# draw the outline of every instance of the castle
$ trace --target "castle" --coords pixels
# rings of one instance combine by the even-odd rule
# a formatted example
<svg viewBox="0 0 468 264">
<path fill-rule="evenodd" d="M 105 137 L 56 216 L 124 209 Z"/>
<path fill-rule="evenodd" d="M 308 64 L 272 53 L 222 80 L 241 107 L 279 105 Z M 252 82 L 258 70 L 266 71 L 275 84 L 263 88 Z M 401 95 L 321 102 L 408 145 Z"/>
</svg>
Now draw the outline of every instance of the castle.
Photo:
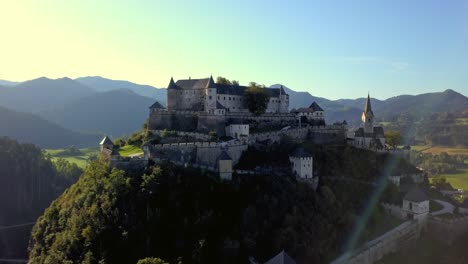
<svg viewBox="0 0 468 264">
<path fill-rule="evenodd" d="M 204 112 L 217 115 L 232 112 L 241 112 L 245 113 L 249 112 L 246 106 L 245 91 L 249 88 L 245 86 L 225 84 L 215 83 L 211 75 L 209 78 L 199 79 L 183 79 L 176 82 L 171 77 L 167 90 L 167 110 L 190 111 L 195 111 Z M 285 93 L 283 87 L 278 88 L 264 88 L 270 97 L 265 113 L 287 113 L 289 110 L 289 95 Z M 215 111 L 221 109 L 226 111 L 222 113 Z"/>
<path fill-rule="evenodd" d="M 264 88 L 269 97 L 265 111 L 262 115 L 258 116 L 251 113 L 247 107 L 246 93 L 248 86 L 215 83 L 211 75 L 209 78 L 197 79 L 183 79 L 176 82 L 171 77 L 167 90 L 167 106 L 165 109 L 161 104 L 157 103 L 150 107 L 149 130 L 159 130 L 164 129 L 182 131 L 195 131 L 205 133 L 213 132 L 218 136 L 225 136 L 227 133 L 226 128 L 231 125 L 242 124 L 250 124 L 250 129 L 260 128 L 266 126 L 282 126 L 293 125 L 297 123 L 296 113 L 289 113 L 289 96 L 282 86 L 278 88 Z M 245 127 L 230 127 L 228 133 L 233 134 L 238 133 L 245 133 Z M 240 128 L 244 131 L 232 131 Z"/>
</svg>

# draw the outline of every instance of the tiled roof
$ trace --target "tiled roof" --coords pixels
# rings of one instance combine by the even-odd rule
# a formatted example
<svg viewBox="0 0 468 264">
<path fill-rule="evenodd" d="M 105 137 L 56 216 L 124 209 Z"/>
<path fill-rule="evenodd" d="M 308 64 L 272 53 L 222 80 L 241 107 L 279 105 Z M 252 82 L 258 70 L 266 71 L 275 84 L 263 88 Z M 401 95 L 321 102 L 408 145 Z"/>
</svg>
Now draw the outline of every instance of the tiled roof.
<svg viewBox="0 0 468 264">
<path fill-rule="evenodd" d="M 308 152 L 303 149 L 305 148 L 298 148 L 294 150 L 292 154 L 289 155 L 292 157 L 312 157 L 312 155 L 308 153 Z"/>
<path fill-rule="evenodd" d="M 211 78 L 206 78 L 202 79 L 186 79 L 178 80 L 175 84 L 182 89 L 202 89 L 207 88 L 207 85 L 210 79 Z"/>
<path fill-rule="evenodd" d="M 105 136 L 101 142 L 100 141 L 100 145 L 113 145 L 113 143 L 108 136 Z"/>
<path fill-rule="evenodd" d="M 311 109 L 313 109 L 313 111 L 324 111 L 315 101 L 308 107 Z"/>
<path fill-rule="evenodd" d="M 226 151 L 222 151 L 219 157 L 218 156 L 218 160 L 232 160 L 232 159 Z"/>
<path fill-rule="evenodd" d="M 374 137 L 383 138 L 384 136 L 384 132 L 383 127 L 374 127 Z"/>
<path fill-rule="evenodd" d="M 274 257 L 266 262 L 264 263 L 267 264 L 296 264 L 296 263 L 283 249 L 279 254 Z"/>
<path fill-rule="evenodd" d="M 415 202 L 420 202 L 424 201 L 429 200 L 428 196 L 418 187 L 416 186 L 404 196 L 404 200 Z"/>
<path fill-rule="evenodd" d="M 151 104 L 150 108 L 165 108 L 157 101 L 152 105 Z"/>
</svg>

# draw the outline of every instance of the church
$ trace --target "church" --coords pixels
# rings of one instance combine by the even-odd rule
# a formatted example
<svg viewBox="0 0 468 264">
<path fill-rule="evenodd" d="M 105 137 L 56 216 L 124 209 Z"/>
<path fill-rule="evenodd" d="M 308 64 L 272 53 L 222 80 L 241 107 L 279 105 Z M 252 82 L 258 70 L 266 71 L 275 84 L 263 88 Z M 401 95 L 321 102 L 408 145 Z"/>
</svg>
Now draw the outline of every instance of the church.
<svg viewBox="0 0 468 264">
<path fill-rule="evenodd" d="M 382 127 L 378 126 L 374 126 L 374 115 L 371 104 L 370 95 L 368 95 L 364 109 L 361 117 L 362 123 L 361 127 L 355 131 L 354 136 L 354 142 L 353 144 L 357 147 L 372 149 L 381 150 L 385 150 L 385 142 L 384 131 Z"/>
</svg>

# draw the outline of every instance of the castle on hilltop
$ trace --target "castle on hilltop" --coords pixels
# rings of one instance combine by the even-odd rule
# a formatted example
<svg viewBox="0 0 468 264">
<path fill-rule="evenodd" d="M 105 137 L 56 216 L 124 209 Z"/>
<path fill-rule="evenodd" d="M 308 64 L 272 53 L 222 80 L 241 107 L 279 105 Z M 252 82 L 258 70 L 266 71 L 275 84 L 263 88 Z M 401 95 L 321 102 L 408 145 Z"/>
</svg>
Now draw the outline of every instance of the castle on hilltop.
<svg viewBox="0 0 468 264">
<path fill-rule="evenodd" d="M 298 123 L 297 113 L 289 112 L 289 96 L 283 87 L 275 88 L 263 88 L 269 97 L 264 114 L 256 115 L 250 112 L 247 106 L 246 92 L 249 87 L 243 85 L 216 83 L 211 75 L 209 78 L 195 79 L 190 78 L 176 81 L 171 77 L 167 90 L 167 107 L 163 106 L 157 102 L 150 108 L 150 116 L 148 126 L 150 130 L 170 130 L 209 133 L 215 133 L 218 137 L 244 134 L 247 123 L 251 130 L 260 129 L 267 127 L 280 127 L 293 126 Z"/>
<path fill-rule="evenodd" d="M 211 75 L 209 78 L 199 79 L 184 79 L 174 82 L 172 77 L 167 88 L 167 110 L 192 111 L 204 112 L 214 114 L 223 114 L 217 110 L 222 109 L 226 112 L 241 112 L 245 113 L 249 112 L 246 106 L 245 91 L 249 88 L 245 86 L 215 83 Z M 289 110 L 289 96 L 282 87 L 278 88 L 264 88 L 270 97 L 265 113 L 287 113 Z"/>
</svg>

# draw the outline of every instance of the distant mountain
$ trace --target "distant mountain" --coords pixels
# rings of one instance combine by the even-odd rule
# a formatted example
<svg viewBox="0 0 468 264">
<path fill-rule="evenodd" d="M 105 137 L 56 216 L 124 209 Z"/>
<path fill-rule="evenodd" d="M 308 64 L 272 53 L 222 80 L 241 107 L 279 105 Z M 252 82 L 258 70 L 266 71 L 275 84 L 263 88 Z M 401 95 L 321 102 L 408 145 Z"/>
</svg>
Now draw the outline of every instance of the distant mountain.
<svg viewBox="0 0 468 264">
<path fill-rule="evenodd" d="M 75 81 L 69 78 L 50 79 L 43 77 L 40 78 L 24 82 L 7 89 L 0 89 L 0 105 L 16 111 L 25 112 L 36 113 L 40 111 L 44 111 L 62 107 L 72 101 L 94 94 L 94 90 Z"/>
<path fill-rule="evenodd" d="M 75 81 L 92 88 L 99 92 L 104 92 L 113 90 L 126 89 L 130 90 L 140 95 L 152 98 L 157 100 L 161 103 L 165 105 L 166 101 L 166 89 L 153 87 L 154 86 L 136 84 L 128 81 L 107 79 L 99 76 L 93 77 L 84 77 L 76 78 Z"/>
<path fill-rule="evenodd" d="M 66 129 L 32 114 L 26 113 L 15 112 L 0 106 L 0 132 L 0 136 L 6 136 L 22 142 L 32 143 L 44 148 L 63 148 L 71 146 L 83 147 L 96 146 L 102 135 L 92 134 L 91 135 L 78 133 Z"/>
<path fill-rule="evenodd" d="M 19 84 L 19 82 L 15 82 L 4 80 L 0 80 L 0 86 L 10 87 Z"/>
<path fill-rule="evenodd" d="M 40 113 L 41 116 L 71 130 L 86 132 L 97 132 L 107 134 L 116 137 L 128 134 L 141 129 L 143 124 L 149 116 L 149 107 L 153 104 L 155 100 L 151 98 L 141 96 L 127 89 L 120 89 L 111 91 L 98 93 L 73 101 L 62 108 L 50 111 L 45 111 Z"/>
<path fill-rule="evenodd" d="M 316 102 L 325 110 L 326 114 L 326 122 L 328 123 L 341 122 L 345 120 L 352 125 L 357 126 L 359 123 L 359 119 L 362 112 L 362 107 L 347 106 L 325 98 L 312 96 L 309 92 L 297 92 L 283 85 L 283 87 L 289 95 L 290 109 L 304 107 L 308 107 L 312 102 Z M 269 87 L 276 88 L 281 86 L 280 84 L 276 84 Z"/>
<path fill-rule="evenodd" d="M 377 119 L 383 121 L 389 121 L 404 113 L 409 113 L 420 117 L 439 112 L 454 112 L 468 109 L 468 98 L 463 95 L 452 90 L 447 90 L 443 92 L 429 93 L 417 95 L 403 95 L 390 98 L 386 100 L 371 99 L 372 106 Z M 365 102 L 366 98 L 330 100 L 325 98 L 316 97 L 307 92 L 297 92 L 288 88 L 283 86 L 290 97 L 290 108 L 306 107 L 315 101 L 326 111 L 326 118 L 328 123 L 345 120 L 352 126 L 356 126 L 360 124 L 360 118 Z M 278 83 L 270 87 L 280 87 Z"/>
</svg>

